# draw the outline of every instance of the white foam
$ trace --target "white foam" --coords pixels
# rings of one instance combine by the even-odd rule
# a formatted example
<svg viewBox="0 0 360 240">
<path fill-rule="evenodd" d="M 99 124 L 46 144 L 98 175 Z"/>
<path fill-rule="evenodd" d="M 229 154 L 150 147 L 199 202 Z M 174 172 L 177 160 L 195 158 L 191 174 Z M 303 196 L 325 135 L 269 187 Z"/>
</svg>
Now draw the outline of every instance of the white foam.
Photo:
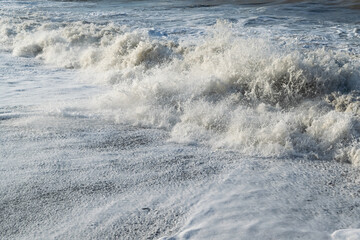
<svg viewBox="0 0 360 240">
<path fill-rule="evenodd" d="M 360 229 L 341 229 L 336 231 L 335 231 L 331 236 L 333 240 L 355 240 L 360 239 Z"/>
<path fill-rule="evenodd" d="M 40 58 L 48 63 L 67 68 L 80 68 L 85 74 L 99 83 L 113 85 L 113 90 L 95 99 L 92 105 L 98 111 L 112 115 L 116 121 L 149 126 L 166 128 L 171 131 L 172 141 L 183 142 L 196 142 L 219 148 L 233 148 L 250 155 L 275 156 L 303 156 L 311 158 L 334 159 L 357 164 L 359 160 L 358 136 L 359 134 L 358 99 L 354 97 L 347 97 L 360 90 L 360 81 L 359 60 L 356 56 L 340 51 L 318 48 L 306 50 L 300 48 L 289 39 L 285 47 L 260 36 L 242 37 L 233 33 L 231 24 L 219 20 L 208 32 L 206 36 L 200 38 L 194 43 L 176 43 L 166 39 L 153 39 L 145 31 L 131 31 L 113 24 L 97 25 L 84 22 L 41 24 L 28 31 L 21 31 L 13 36 L 10 44 L 14 55 Z"/>
</svg>

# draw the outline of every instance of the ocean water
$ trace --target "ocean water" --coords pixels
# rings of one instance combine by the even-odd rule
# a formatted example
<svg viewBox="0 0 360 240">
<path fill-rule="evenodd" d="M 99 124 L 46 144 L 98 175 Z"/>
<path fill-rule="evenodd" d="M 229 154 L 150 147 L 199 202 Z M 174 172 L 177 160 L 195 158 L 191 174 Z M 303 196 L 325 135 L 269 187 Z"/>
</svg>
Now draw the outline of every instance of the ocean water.
<svg viewBox="0 0 360 240">
<path fill-rule="evenodd" d="M 149 1 L 127 1 L 103 0 L 85 1 L 5 0 L 0 3 L 0 238 L 5 239 L 316 239 L 360 239 L 360 48 L 360 1 Z"/>
</svg>

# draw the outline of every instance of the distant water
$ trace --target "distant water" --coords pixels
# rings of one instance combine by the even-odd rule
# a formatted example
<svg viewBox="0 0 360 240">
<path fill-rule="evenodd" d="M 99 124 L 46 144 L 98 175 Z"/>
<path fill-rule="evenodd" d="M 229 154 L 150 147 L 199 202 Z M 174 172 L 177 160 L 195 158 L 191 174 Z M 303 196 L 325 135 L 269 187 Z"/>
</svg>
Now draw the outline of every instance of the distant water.
<svg viewBox="0 0 360 240">
<path fill-rule="evenodd" d="M 276 166 L 286 159 L 297 163 L 293 171 L 296 176 L 303 161 L 307 164 L 324 164 L 332 169 L 341 168 L 334 176 L 357 169 L 360 164 L 360 24 L 359 1 L 161 1 L 23 1 L 7 0 L 0 2 L 0 81 L 1 170 L 2 222 L 0 230 L 6 238 L 81 238 L 110 236 L 118 239 L 139 237 L 158 238 L 166 235 L 182 238 L 208 238 L 212 235 L 184 230 L 174 234 L 183 226 L 193 227 L 199 219 L 207 219 L 202 211 L 187 225 L 190 208 L 199 203 L 203 193 L 208 193 L 206 182 L 226 181 L 230 170 L 239 168 L 238 158 L 250 165 L 269 160 Z M 299 236 L 304 239 L 330 236 L 331 232 L 341 228 L 356 228 L 360 226 L 347 224 L 357 218 L 359 210 L 353 205 L 355 215 L 339 226 L 332 222 L 318 233 L 313 229 L 305 234 L 276 235 L 278 239 Z M 198 225 L 211 229 L 217 220 Z M 173 200 L 161 200 L 160 194 L 175 196 Z M 246 230 L 243 236 L 263 237 Z M 142 227 L 153 224 L 157 225 L 150 232 Z M 158 207 L 156 214 L 144 202 Z M 125 203 L 123 207 L 115 198 L 120 196 Z M 237 198 L 230 194 L 227 200 L 237 202 Z M 157 193 L 144 193 L 160 186 Z M 217 197 L 207 196 L 212 205 Z M 352 201 L 348 192 L 345 206 Z M 234 186 L 243 180 L 234 177 Z M 181 197 L 187 199 L 183 205 L 178 202 Z M 213 194 L 228 196 L 219 190 Z M 276 202 L 276 194 L 270 196 L 271 201 Z M 227 235 L 217 235 L 230 238 L 234 230 Z M 123 212 L 118 217 L 112 211 Z M 136 224 L 136 213 L 141 221 Z M 175 212 L 169 211 L 173 203 Z M 70 219 L 80 216 L 75 222 Z"/>
</svg>

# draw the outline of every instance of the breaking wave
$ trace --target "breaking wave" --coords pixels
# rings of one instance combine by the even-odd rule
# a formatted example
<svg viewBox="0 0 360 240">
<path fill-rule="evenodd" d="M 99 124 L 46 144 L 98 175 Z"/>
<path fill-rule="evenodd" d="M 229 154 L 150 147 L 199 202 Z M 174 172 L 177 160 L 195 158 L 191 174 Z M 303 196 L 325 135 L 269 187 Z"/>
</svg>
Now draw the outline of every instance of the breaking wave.
<svg viewBox="0 0 360 240">
<path fill-rule="evenodd" d="M 59 23 L 40 23 L 28 21 L 20 23 L 2 19 L 0 31 L 2 35 L 1 42 L 16 56 L 40 58 L 46 63 L 68 68 L 77 68 L 96 79 L 99 83 L 112 85 L 111 91 L 95 99 L 92 105 L 96 109 L 110 115 L 118 121 L 132 124 L 166 128 L 171 132 L 171 140 L 193 144 L 206 144 L 215 148 L 234 149 L 250 156 L 303 157 L 311 159 L 335 159 L 342 162 L 350 162 L 356 165 L 360 164 L 360 144 L 359 140 L 360 126 L 359 110 L 360 90 L 360 67 L 359 56 L 345 52 L 323 48 L 301 49 L 288 38 L 288 44 L 283 45 L 259 36 L 242 36 L 235 34 L 230 24 L 220 21 L 209 29 L 208 33 L 195 40 L 178 42 L 159 37 L 154 39 L 144 30 L 131 31 L 126 28 L 112 24 L 97 25 L 85 22 Z"/>
</svg>

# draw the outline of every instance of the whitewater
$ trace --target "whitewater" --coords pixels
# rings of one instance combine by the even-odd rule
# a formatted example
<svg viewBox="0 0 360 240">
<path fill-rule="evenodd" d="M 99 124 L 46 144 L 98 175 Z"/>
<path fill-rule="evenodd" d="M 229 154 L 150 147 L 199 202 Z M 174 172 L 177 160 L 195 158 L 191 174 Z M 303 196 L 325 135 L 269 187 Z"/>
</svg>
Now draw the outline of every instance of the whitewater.
<svg viewBox="0 0 360 240">
<path fill-rule="evenodd" d="M 6 0 L 0 2 L 0 237 L 4 239 L 304 239 L 360 239 L 360 14 L 358 1 L 120 1 L 104 0 L 85 1 Z"/>
</svg>

